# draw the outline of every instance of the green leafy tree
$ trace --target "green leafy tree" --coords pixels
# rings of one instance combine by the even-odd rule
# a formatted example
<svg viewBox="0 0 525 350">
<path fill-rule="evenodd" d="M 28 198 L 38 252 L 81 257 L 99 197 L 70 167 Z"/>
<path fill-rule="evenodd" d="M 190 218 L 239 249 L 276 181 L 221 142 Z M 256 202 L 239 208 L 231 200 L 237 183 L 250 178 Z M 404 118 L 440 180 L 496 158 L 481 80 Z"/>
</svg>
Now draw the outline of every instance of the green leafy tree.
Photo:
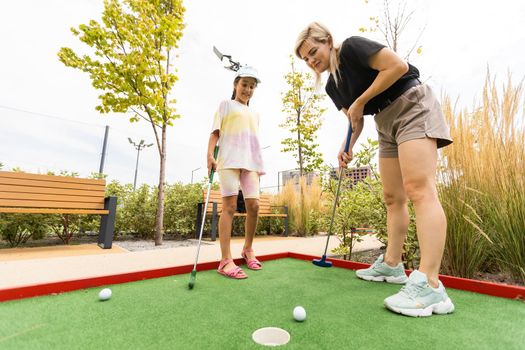
<svg viewBox="0 0 525 350">
<path fill-rule="evenodd" d="M 283 111 L 286 115 L 285 122 L 279 126 L 290 131 L 292 135 L 281 142 L 283 146 L 282 152 L 292 152 L 297 161 L 301 177 L 304 174 L 320 168 L 323 162 L 321 153 L 317 151 L 319 145 L 316 143 L 317 133 L 322 124 L 321 117 L 325 110 L 319 106 L 319 103 L 325 96 L 317 93 L 314 80 L 310 73 L 306 73 L 296 70 L 293 56 L 290 56 L 291 60 L 291 71 L 285 75 L 285 79 L 288 86 L 289 90 L 282 94 Z"/>
<path fill-rule="evenodd" d="M 161 245 L 163 237 L 164 197 L 166 158 L 166 139 L 167 127 L 172 125 L 174 120 L 180 117 L 172 106 L 175 100 L 169 98 L 169 93 L 178 79 L 172 66 L 173 50 L 178 47 L 178 42 L 182 36 L 184 8 L 181 0 L 105 0 L 101 24 L 94 20 L 71 29 L 74 35 L 94 50 L 93 55 L 78 56 L 71 48 L 61 48 L 58 54 L 60 61 L 69 67 L 73 67 L 89 74 L 93 86 L 103 92 L 99 97 L 101 104 L 95 108 L 102 113 L 132 113 L 130 122 L 138 122 L 141 118 L 151 125 L 155 137 L 160 160 L 160 165 L 155 227 L 155 245 Z"/>
</svg>

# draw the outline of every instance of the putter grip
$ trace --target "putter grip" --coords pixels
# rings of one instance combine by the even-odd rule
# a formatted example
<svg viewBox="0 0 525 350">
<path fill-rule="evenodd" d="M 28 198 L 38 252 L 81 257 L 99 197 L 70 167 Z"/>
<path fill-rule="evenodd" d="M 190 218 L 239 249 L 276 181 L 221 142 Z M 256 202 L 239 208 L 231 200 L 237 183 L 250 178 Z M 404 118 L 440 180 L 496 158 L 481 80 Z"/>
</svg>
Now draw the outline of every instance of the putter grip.
<svg viewBox="0 0 525 350">
<path fill-rule="evenodd" d="M 349 150 L 350 142 L 353 131 L 352 126 L 350 123 L 349 126 L 346 141 L 344 151 L 346 154 Z"/>
<path fill-rule="evenodd" d="M 214 174 L 215 172 L 215 170 L 213 167 L 210 173 L 210 177 L 209 181 L 210 185 L 213 181 Z M 218 155 L 219 147 L 217 144 L 214 149 L 214 158 L 216 161 Z"/>
</svg>

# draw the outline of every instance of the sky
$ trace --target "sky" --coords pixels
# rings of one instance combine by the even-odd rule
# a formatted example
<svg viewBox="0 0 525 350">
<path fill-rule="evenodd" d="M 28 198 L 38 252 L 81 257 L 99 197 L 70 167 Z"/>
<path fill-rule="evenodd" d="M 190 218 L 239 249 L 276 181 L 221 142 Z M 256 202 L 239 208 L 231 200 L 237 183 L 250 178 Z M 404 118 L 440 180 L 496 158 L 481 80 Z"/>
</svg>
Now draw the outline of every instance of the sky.
<svg viewBox="0 0 525 350">
<path fill-rule="evenodd" d="M 310 22 L 319 21 L 330 29 L 337 43 L 352 35 L 363 35 L 378 41 L 384 41 L 379 33 L 359 33 L 358 28 L 369 25 L 369 16 L 379 14 L 382 1 L 370 0 L 367 5 L 364 0 L 269 0 L 259 1 L 237 0 L 193 0 L 184 2 L 186 27 L 173 63 L 179 78 L 172 93 L 177 111 L 181 116 L 168 131 L 167 167 L 166 178 L 168 183 L 200 181 L 206 176 L 206 150 L 214 112 L 222 100 L 231 98 L 233 73 L 224 69 L 212 50 L 213 46 L 244 64 L 249 64 L 258 69 L 262 81 L 249 104 L 261 115 L 260 135 L 267 175 L 261 177 L 261 188 L 272 193 L 278 188 L 278 172 L 297 168 L 293 156 L 281 152 L 281 142 L 289 133 L 278 126 L 286 119 L 282 111 L 281 95 L 287 88 L 283 77 L 290 69 L 289 57 L 293 52 L 296 35 Z M 147 143 L 155 143 L 151 126 L 144 122 L 129 124 L 130 114 L 100 114 L 95 110 L 100 92 L 94 89 L 87 74 L 64 66 L 56 57 L 60 47 L 72 47 L 75 51 L 86 52 L 87 48 L 69 30 L 93 19 L 99 21 L 103 10 L 103 0 L 27 0 L 0 2 L 0 36 L 2 44 L 0 59 L 0 129 L 1 140 L 0 159 L 5 171 L 17 166 L 28 172 L 39 173 L 66 170 L 86 176 L 99 170 L 105 126 L 109 126 L 109 136 L 104 168 L 109 180 L 117 179 L 122 183 L 133 183 L 137 152 L 128 141 L 128 137 L 137 143 L 142 139 Z M 525 2 L 508 0 L 492 1 L 448 0 L 438 1 L 408 0 L 408 6 L 416 12 L 404 36 L 406 42 L 400 53 L 423 31 L 421 38 L 422 54 L 410 56 L 410 60 L 420 71 L 423 80 L 432 87 L 438 96 L 448 95 L 457 101 L 458 108 L 472 108 L 481 96 L 487 69 L 503 84 L 510 72 L 516 83 L 525 77 L 525 32 L 523 28 L 525 17 Z M 347 121 L 326 96 L 323 105 L 327 110 L 323 116 L 323 125 L 318 132 L 319 148 L 327 165 L 335 165 L 337 152 L 346 132 Z M 137 184 L 158 185 L 159 163 L 158 151 L 154 145 L 140 152 Z M 367 115 L 363 133 L 358 143 L 377 137 L 372 117 Z M 298 66 L 307 71 L 301 61 Z"/>
</svg>

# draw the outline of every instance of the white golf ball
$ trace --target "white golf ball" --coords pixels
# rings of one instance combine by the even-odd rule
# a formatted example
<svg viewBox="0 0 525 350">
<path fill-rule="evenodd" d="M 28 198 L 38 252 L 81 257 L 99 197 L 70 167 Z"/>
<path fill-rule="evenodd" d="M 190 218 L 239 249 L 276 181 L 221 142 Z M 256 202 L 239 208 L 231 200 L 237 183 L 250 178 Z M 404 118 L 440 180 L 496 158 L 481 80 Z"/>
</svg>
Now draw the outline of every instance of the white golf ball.
<svg viewBox="0 0 525 350">
<path fill-rule="evenodd" d="M 294 308 L 293 312 L 293 316 L 296 321 L 301 322 L 305 320 L 306 318 L 306 313 L 305 309 L 301 306 L 298 306 Z"/>
<path fill-rule="evenodd" d="M 111 289 L 107 288 L 105 288 L 101 290 L 98 295 L 100 301 L 105 301 L 111 298 L 112 293 Z"/>
</svg>

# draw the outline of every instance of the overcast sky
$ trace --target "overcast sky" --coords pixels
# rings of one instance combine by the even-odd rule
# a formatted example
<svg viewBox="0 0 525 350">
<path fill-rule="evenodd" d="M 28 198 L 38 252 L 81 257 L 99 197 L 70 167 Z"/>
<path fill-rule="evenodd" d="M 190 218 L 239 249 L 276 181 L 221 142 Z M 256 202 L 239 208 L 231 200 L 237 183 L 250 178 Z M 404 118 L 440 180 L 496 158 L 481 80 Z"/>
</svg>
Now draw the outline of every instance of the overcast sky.
<svg viewBox="0 0 525 350">
<path fill-rule="evenodd" d="M 23 1 L 3 1 L 0 5 L 0 37 L 3 45 L 0 60 L 0 129 L 1 137 L 0 160 L 6 171 L 17 165 L 28 172 L 77 171 L 82 177 L 98 171 L 105 126 L 110 126 L 107 154 L 104 172 L 124 183 L 132 183 L 137 152 L 126 140 L 154 142 L 151 127 L 144 122 L 130 125 L 127 114 L 99 114 L 95 109 L 99 92 L 93 88 L 87 74 L 66 67 L 57 59 L 57 52 L 63 45 L 77 50 L 86 50 L 69 30 L 92 19 L 99 20 L 103 9 L 103 0 L 27 0 Z M 224 69 L 212 51 L 213 45 L 242 63 L 253 65 L 259 70 L 262 82 L 257 89 L 250 105 L 261 114 L 261 140 L 267 173 L 261 180 L 262 187 L 277 186 L 277 172 L 297 167 L 291 155 L 281 153 L 280 142 L 288 133 L 277 126 L 286 118 L 281 111 L 281 94 L 286 88 L 283 77 L 289 69 L 289 56 L 292 52 L 297 34 L 310 22 L 316 20 L 327 25 L 338 43 L 350 35 L 360 35 L 358 28 L 369 24 L 368 18 L 379 10 L 374 4 L 383 2 L 371 0 L 367 6 L 363 0 L 270 0 L 258 1 L 236 0 L 186 0 L 185 29 L 174 65 L 178 69 L 179 79 L 173 92 L 178 112 L 181 116 L 168 131 L 167 181 L 190 183 L 192 172 L 197 182 L 205 176 L 205 156 L 213 115 L 220 101 L 231 96 L 233 73 Z M 525 1 L 484 1 L 409 1 L 416 14 L 405 36 L 409 43 L 425 25 L 421 39 L 423 54 L 411 56 L 411 62 L 419 68 L 423 78 L 440 96 L 444 93 L 459 99 L 458 106 L 471 107 L 480 96 L 488 66 L 502 84 L 510 71 L 517 82 L 525 76 L 524 60 L 525 54 Z M 348 123 L 327 97 L 324 103 L 328 109 L 323 117 L 324 122 L 319 134 L 320 149 L 327 164 L 335 164 L 335 157 Z M 138 182 L 156 185 L 158 181 L 159 157 L 155 146 L 141 152 Z M 366 117 L 362 142 L 366 137 L 377 138 L 372 117 Z M 363 34 L 381 42 L 380 34 Z"/>
</svg>

